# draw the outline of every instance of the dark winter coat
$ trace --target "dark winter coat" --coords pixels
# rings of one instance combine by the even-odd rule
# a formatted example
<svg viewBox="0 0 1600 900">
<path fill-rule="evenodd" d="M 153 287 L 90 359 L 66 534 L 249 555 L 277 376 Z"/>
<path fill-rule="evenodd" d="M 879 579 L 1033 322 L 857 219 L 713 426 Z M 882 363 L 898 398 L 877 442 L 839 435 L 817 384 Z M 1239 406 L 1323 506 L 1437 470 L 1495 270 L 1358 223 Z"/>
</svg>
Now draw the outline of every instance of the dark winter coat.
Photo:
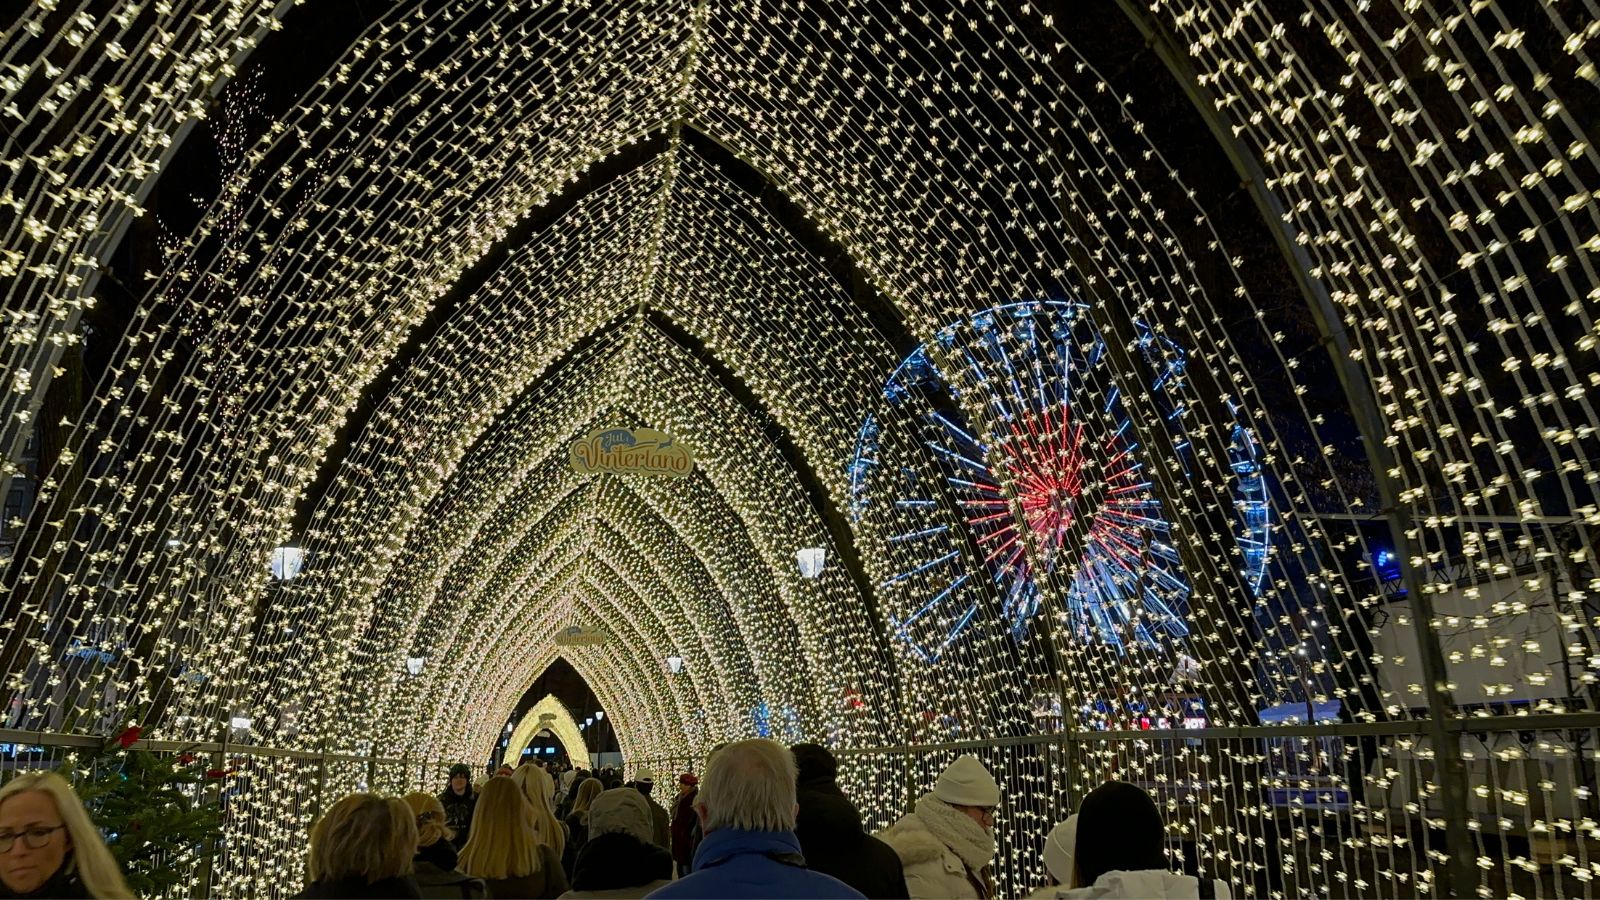
<svg viewBox="0 0 1600 900">
<path fill-rule="evenodd" d="M 442 839 L 419 849 L 414 858 L 414 877 L 425 900 L 481 900 L 487 896 L 487 889 L 482 880 L 471 877 L 457 870 L 457 853 L 449 842 Z"/>
<path fill-rule="evenodd" d="M 369 883 L 363 878 L 350 878 L 333 881 L 320 881 L 311 883 L 300 893 L 293 900 L 398 900 L 422 900 L 423 895 L 414 879 L 407 876 Z"/>
<path fill-rule="evenodd" d="M 79 878 L 72 855 L 69 851 L 57 871 L 34 891 L 24 894 L 12 892 L 0 881 L 0 898 L 25 898 L 25 900 L 42 900 L 90 900 L 91 894 Z"/>
<path fill-rule="evenodd" d="M 671 840 L 671 856 L 674 862 L 687 866 L 691 863 L 698 841 L 698 830 L 695 826 L 698 822 L 698 816 L 693 806 L 698 794 L 697 790 L 676 800 L 670 824 Z"/>
<path fill-rule="evenodd" d="M 738 898 L 811 898 L 815 900 L 863 900 L 863 895 L 842 881 L 805 867 L 799 843 L 792 832 L 753 831 L 720 827 L 707 833 L 695 855 L 692 873 L 654 892 L 651 898 L 703 898 L 707 900 L 734 900 Z"/>
<path fill-rule="evenodd" d="M 438 796 L 445 812 L 446 826 L 454 832 L 453 846 L 458 850 L 465 846 L 477 801 L 477 795 L 470 784 L 464 795 L 457 795 L 448 785 Z"/>
<path fill-rule="evenodd" d="M 437 840 L 430 844 L 419 847 L 414 856 L 414 863 L 426 862 L 436 867 L 447 871 L 455 869 L 459 861 L 458 852 L 448 841 Z"/>
<path fill-rule="evenodd" d="M 608 833 L 599 835 L 587 842 L 577 856 L 571 890 L 565 897 L 642 897 L 669 882 L 672 876 L 672 860 L 665 850 L 626 833 Z"/>
<path fill-rule="evenodd" d="M 566 789 L 558 807 L 556 811 L 557 817 L 564 820 L 571 812 L 576 800 L 576 796 L 583 781 L 590 776 L 580 770 L 579 774 Z"/>
<path fill-rule="evenodd" d="M 799 809 L 795 834 L 799 839 L 807 867 L 839 879 L 874 900 L 904 900 L 909 895 L 900 858 L 890 846 L 865 832 L 860 815 L 832 778 L 800 783 L 797 795 Z"/>
<path fill-rule="evenodd" d="M 466 875 L 458 870 L 444 870 L 426 861 L 419 861 L 415 863 L 414 877 L 425 900 L 482 900 L 487 897 L 487 888 L 483 880 Z"/>
<path fill-rule="evenodd" d="M 587 810 L 570 813 L 564 820 L 567 827 L 567 836 L 562 857 L 562 865 L 570 880 L 575 873 L 577 857 L 587 840 Z"/>
<path fill-rule="evenodd" d="M 672 843 L 670 821 L 667 811 L 646 794 L 646 800 L 652 815 L 653 825 L 653 842 L 662 849 L 670 851 Z"/>
</svg>

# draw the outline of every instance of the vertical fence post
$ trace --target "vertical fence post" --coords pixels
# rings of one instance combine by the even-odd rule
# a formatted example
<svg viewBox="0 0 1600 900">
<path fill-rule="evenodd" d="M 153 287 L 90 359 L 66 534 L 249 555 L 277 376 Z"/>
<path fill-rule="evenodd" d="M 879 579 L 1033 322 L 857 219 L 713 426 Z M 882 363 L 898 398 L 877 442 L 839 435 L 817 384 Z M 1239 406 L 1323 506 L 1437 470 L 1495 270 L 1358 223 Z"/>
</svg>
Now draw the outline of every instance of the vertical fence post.
<svg viewBox="0 0 1600 900">
<path fill-rule="evenodd" d="M 326 736 L 319 743 L 319 751 L 315 784 L 315 792 L 312 805 L 312 821 L 320 818 L 324 805 L 324 798 L 326 787 L 328 760 L 328 750 Z"/>
<path fill-rule="evenodd" d="M 377 749 L 375 745 L 371 745 L 369 749 L 367 764 L 366 791 L 370 792 L 375 792 L 377 776 Z"/>
<path fill-rule="evenodd" d="M 206 853 L 200 875 L 200 896 L 209 897 L 213 895 L 214 877 L 217 856 L 221 851 L 220 835 L 214 833 L 206 839 Z M 212 771 L 225 772 L 230 732 L 229 725 L 224 725 L 221 729 L 221 736 L 217 746 L 210 755 L 210 767 Z M 205 792 L 210 794 L 218 813 L 218 831 L 227 829 L 227 817 L 221 815 L 224 775 L 208 780 L 212 783 L 204 787 Z"/>
<path fill-rule="evenodd" d="M 902 814 L 913 811 L 918 795 L 919 785 L 913 761 L 914 751 L 907 749 L 902 751 L 905 783 L 906 787 L 906 802 L 903 809 Z"/>
<path fill-rule="evenodd" d="M 1048 811 L 1047 816 L 1041 827 L 1044 833 L 1039 836 L 1042 840 L 1057 822 L 1064 820 L 1064 816 L 1058 806 L 1057 800 L 1061 795 L 1056 778 L 1057 766 L 1053 755 L 1060 746 L 1051 738 L 1047 737 L 1039 749 L 1043 759 L 1043 775 L 1047 801 L 1046 807 Z M 1041 867 L 1048 876 L 1048 869 L 1044 866 L 1041 853 Z"/>
<path fill-rule="evenodd" d="M 1069 729 L 1060 736 L 1060 746 L 1064 755 L 1065 805 L 1063 820 L 1072 813 L 1080 774 L 1080 767 L 1078 739 L 1073 731 Z"/>
</svg>

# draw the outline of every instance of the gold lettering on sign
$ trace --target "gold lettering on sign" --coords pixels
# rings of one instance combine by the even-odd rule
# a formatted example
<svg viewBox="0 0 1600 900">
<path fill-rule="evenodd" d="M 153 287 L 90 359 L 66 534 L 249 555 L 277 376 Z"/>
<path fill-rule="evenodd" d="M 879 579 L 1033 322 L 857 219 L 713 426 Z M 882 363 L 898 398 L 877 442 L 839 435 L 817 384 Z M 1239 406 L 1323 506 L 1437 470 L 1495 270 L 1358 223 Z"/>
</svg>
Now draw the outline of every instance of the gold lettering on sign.
<svg viewBox="0 0 1600 900">
<path fill-rule="evenodd" d="M 688 476 L 694 467 L 694 457 L 691 451 L 672 436 L 650 429 L 605 428 L 591 432 L 571 445 L 569 452 L 570 465 L 577 473 L 650 474 L 679 478 Z"/>
</svg>

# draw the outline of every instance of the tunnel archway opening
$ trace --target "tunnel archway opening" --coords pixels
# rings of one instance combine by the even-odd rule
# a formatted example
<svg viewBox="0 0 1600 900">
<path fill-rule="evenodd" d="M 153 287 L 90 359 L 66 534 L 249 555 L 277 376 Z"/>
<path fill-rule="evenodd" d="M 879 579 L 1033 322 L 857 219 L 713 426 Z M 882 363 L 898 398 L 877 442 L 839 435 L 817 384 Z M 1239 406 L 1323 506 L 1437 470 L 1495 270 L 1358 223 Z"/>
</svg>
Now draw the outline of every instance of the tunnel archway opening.
<svg viewBox="0 0 1600 900">
<path fill-rule="evenodd" d="M 502 758 L 505 763 L 514 766 L 524 762 L 549 762 L 559 755 L 561 761 L 571 761 L 576 767 L 583 767 L 591 763 L 591 757 L 606 751 L 590 754 L 584 731 L 594 725 L 595 720 L 592 715 L 581 724 L 575 720 L 569 708 L 553 694 L 545 694 L 512 729 L 507 739 Z"/>
<path fill-rule="evenodd" d="M 496 764 L 504 762 L 513 766 L 530 757 L 522 752 L 542 732 L 548 731 L 575 766 L 584 767 L 595 757 L 611 760 L 621 753 L 614 725 L 610 725 L 598 697 L 583 677 L 564 656 L 556 656 L 529 686 L 506 720 L 502 738 L 489 752 L 488 758 Z M 552 746 L 552 740 L 546 740 L 541 746 Z"/>
</svg>

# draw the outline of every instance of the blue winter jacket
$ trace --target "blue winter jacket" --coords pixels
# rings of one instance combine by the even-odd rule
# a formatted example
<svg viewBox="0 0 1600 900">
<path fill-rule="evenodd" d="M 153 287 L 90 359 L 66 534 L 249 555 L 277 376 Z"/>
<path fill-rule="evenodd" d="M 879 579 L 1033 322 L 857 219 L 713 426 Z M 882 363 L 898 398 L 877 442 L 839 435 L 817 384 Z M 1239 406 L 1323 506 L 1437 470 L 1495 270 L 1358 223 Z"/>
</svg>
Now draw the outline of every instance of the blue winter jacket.
<svg viewBox="0 0 1600 900">
<path fill-rule="evenodd" d="M 691 874 L 649 894 L 649 898 L 704 898 L 708 900 L 735 900 L 739 898 L 816 898 L 820 900 L 859 900 L 863 895 L 843 882 L 831 876 L 805 869 L 799 841 L 792 832 L 752 831 L 723 828 L 706 833 L 694 856 Z"/>
</svg>

